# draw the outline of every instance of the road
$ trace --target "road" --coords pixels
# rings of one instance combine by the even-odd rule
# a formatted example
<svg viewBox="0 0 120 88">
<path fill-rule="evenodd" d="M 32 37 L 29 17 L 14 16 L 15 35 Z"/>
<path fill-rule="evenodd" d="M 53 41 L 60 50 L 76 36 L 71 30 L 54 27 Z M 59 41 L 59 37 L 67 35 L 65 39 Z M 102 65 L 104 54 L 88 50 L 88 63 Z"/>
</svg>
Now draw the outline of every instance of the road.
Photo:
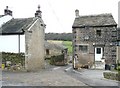
<svg viewBox="0 0 120 88">
<path fill-rule="evenodd" d="M 2 85 L 5 86 L 86 86 L 85 84 L 78 80 L 74 78 L 67 74 L 66 73 L 64 70 L 65 69 L 69 67 L 70 66 L 53 66 L 50 68 L 45 69 L 35 72 L 4 72 L 3 70 L 2 77 Z"/>
<path fill-rule="evenodd" d="M 75 78 L 81 81 L 85 84 L 89 86 L 112 86 L 110 87 L 115 86 L 119 86 L 120 82 L 118 81 L 106 79 L 103 77 L 103 72 L 106 72 L 103 70 L 95 70 L 81 69 L 80 71 L 70 70 L 68 70 L 72 72 L 67 72 L 68 75 L 71 75 L 71 77 Z"/>
<path fill-rule="evenodd" d="M 119 82 L 118 81 L 110 80 L 103 78 L 103 74 L 104 70 L 89 70 L 83 69 L 79 71 L 76 71 L 72 69 L 72 65 L 67 65 L 69 66 L 51 66 L 45 69 L 35 72 L 4 72 L 3 70 L 2 75 L 2 85 L 5 86 L 118 86 Z"/>
</svg>

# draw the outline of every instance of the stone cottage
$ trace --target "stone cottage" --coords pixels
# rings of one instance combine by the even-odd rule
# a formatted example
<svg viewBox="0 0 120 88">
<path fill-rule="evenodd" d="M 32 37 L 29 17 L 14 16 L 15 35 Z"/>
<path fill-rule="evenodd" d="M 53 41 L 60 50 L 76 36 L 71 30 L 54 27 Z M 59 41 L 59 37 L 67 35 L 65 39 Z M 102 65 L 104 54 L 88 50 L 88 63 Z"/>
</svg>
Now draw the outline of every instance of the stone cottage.
<svg viewBox="0 0 120 88">
<path fill-rule="evenodd" d="M 66 64 L 67 62 L 67 57 L 68 53 L 67 55 L 68 49 L 69 48 L 67 48 L 61 44 L 59 43 L 56 44 L 56 43 L 48 41 L 45 41 L 45 52 L 46 58 L 51 58 L 53 56 L 63 55 L 64 56 L 63 60 L 64 60 Z"/>
<path fill-rule="evenodd" d="M 72 26 L 73 40 L 73 56 L 74 58 L 76 54 L 77 56 L 78 61 L 75 62 L 78 62 L 78 66 L 88 66 L 90 68 L 95 68 L 104 69 L 105 65 L 105 64 L 110 65 L 115 64 L 116 62 L 116 42 L 117 34 L 116 29 L 117 25 L 112 15 L 110 14 L 103 14 L 93 15 L 83 16 L 79 16 L 79 10 L 75 10 L 75 13 L 76 17 Z"/>
<path fill-rule="evenodd" d="M 40 10 L 40 6 L 38 6 L 38 9 L 35 14 L 35 17 L 27 18 L 14 18 L 10 19 L 2 24 L 1 28 L 0 29 L 0 42 L 1 40 L 0 46 L 1 52 L 10 52 L 17 53 L 24 52 L 25 54 L 25 69 L 29 71 L 29 70 L 33 70 L 41 68 L 44 68 L 44 36 L 45 32 L 44 34 L 45 26 L 46 26 L 43 21 L 42 18 L 41 14 L 42 12 Z M 7 13 L 11 12 L 13 12 L 6 9 L 10 12 Z M 8 12 L 6 10 L 4 11 Z M 6 15 L 8 14 L 3 14 Z"/>
</svg>

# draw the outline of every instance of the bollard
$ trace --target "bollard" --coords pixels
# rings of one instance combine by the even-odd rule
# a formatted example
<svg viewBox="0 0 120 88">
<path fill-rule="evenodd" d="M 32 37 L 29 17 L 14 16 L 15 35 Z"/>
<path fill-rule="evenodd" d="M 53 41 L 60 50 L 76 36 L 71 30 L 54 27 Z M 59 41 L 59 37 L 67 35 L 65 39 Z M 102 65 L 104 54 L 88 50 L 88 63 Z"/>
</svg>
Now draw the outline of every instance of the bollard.
<svg viewBox="0 0 120 88">
<path fill-rule="evenodd" d="M 2 69 L 6 68 L 5 67 L 5 64 L 2 64 Z"/>
</svg>

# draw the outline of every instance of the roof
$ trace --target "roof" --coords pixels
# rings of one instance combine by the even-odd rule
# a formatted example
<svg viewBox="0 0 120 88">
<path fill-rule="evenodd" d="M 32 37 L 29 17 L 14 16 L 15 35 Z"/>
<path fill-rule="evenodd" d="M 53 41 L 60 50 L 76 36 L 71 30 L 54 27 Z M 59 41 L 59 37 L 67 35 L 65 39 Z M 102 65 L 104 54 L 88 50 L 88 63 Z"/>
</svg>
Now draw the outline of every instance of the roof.
<svg viewBox="0 0 120 88">
<path fill-rule="evenodd" d="M 84 16 L 80 16 L 77 18 L 75 18 L 74 22 L 72 27 L 74 28 L 75 27 L 79 27 L 92 26 L 100 26 L 98 27 L 103 26 L 117 25 L 112 15 L 113 14 L 100 14 L 98 15 L 94 15 Z"/>
<path fill-rule="evenodd" d="M 4 16 L 5 15 L 0 15 L 0 18 Z"/>
<path fill-rule="evenodd" d="M 67 49 L 64 45 L 60 44 L 57 44 L 45 41 L 45 49 L 51 49 L 49 50 L 55 49 L 62 50 Z"/>
<path fill-rule="evenodd" d="M 27 30 L 36 20 L 38 18 L 33 17 L 31 18 L 22 18 L 14 19 L 14 18 L 7 22 L 3 25 L 2 24 L 2 28 L 0 28 L 0 31 L 2 31 L 2 35 L 6 35 L 15 34 L 22 34 L 25 32 L 22 30 Z"/>
</svg>

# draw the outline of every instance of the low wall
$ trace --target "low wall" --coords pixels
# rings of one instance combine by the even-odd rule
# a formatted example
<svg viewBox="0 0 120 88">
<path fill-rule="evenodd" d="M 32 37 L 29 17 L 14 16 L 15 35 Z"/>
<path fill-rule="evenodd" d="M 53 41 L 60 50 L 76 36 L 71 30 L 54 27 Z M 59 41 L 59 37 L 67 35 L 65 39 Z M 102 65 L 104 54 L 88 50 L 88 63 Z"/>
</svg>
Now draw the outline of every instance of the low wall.
<svg viewBox="0 0 120 88">
<path fill-rule="evenodd" d="M 103 74 L 104 78 L 114 80 L 120 81 L 120 73 L 116 72 L 103 72 Z"/>
</svg>

